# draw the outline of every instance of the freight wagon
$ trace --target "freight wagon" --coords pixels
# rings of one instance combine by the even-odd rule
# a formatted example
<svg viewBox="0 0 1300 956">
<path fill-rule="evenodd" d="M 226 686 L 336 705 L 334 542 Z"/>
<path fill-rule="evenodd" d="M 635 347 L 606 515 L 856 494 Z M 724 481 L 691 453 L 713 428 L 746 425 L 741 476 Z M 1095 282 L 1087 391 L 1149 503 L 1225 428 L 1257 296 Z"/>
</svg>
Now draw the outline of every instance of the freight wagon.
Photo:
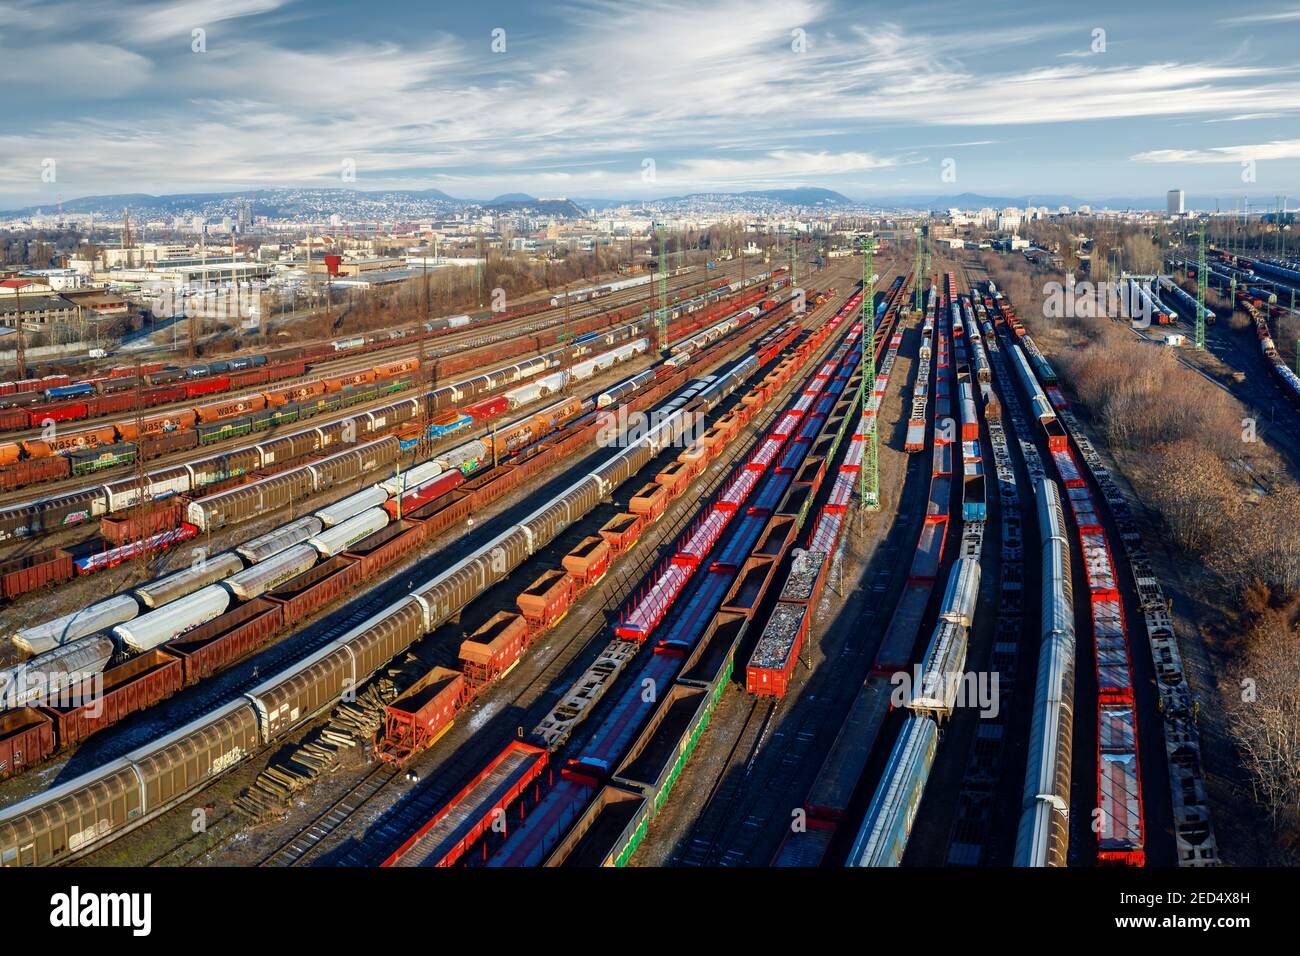
<svg viewBox="0 0 1300 956">
<path fill-rule="evenodd" d="M 437 626 L 483 588 L 502 579 L 529 554 L 548 543 L 576 517 L 589 510 L 653 457 L 680 427 L 681 409 L 618 452 L 590 475 L 577 482 L 548 505 L 371 619 L 292 667 L 249 691 L 245 698 L 219 708 L 168 735 L 38 797 L 0 810 L 0 863 L 26 865 L 49 862 L 77 854 L 148 819 L 207 780 L 242 762 L 247 756 L 335 701 L 345 686 L 356 686 L 424 633 Z M 94 787 L 95 800 L 104 802 L 101 822 L 87 831 L 80 816 L 87 785 Z M 169 768 L 185 765 L 190 771 L 183 775 L 172 774 Z M 698 400 L 705 409 L 722 396 Z"/>
</svg>

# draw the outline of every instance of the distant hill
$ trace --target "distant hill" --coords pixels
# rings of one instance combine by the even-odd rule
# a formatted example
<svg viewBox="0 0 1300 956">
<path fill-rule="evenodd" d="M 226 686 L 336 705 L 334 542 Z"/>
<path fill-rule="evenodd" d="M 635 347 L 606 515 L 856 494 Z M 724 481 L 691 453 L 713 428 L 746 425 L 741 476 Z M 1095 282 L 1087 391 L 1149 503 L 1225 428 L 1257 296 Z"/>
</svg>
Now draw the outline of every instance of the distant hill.
<svg viewBox="0 0 1300 956">
<path fill-rule="evenodd" d="M 203 192 L 170 194 L 158 196 L 137 193 L 83 197 L 62 202 L 64 213 L 105 215 L 117 219 L 125 206 L 130 209 L 134 219 L 199 214 L 213 215 L 232 214 L 243 201 L 251 201 L 253 215 L 280 218 L 305 213 L 329 213 L 347 210 L 383 213 L 386 207 L 398 204 L 461 206 L 466 204 L 438 189 L 377 191 L 337 188 L 288 189 L 278 188 L 231 192 Z M 58 206 L 51 203 L 0 212 L 0 216 L 12 217 L 29 216 L 39 212 L 51 214 Z"/>
<path fill-rule="evenodd" d="M 997 196 L 965 192 L 949 195 L 879 197 L 868 201 L 883 208 L 936 209 L 960 208 L 967 209 L 1016 207 L 1023 208 L 1029 205 L 1046 207 L 1053 212 L 1060 206 L 1068 206 L 1073 211 L 1081 205 L 1089 205 L 1095 209 L 1165 209 L 1165 197 L 1118 197 L 1086 198 L 1065 194 L 1048 194 L 1009 196 Z M 1188 208 L 1213 208 L 1213 200 L 1193 202 L 1193 197 L 1187 197 Z"/>
<path fill-rule="evenodd" d="M 817 187 L 802 187 L 798 188 L 744 191 L 740 192 L 706 192 L 667 197 L 650 201 L 651 205 L 677 202 L 696 202 L 748 200 L 760 199 L 797 206 L 846 206 L 859 205 L 852 200 L 833 190 Z"/>
<path fill-rule="evenodd" d="M 516 200 L 503 200 L 499 198 L 484 204 L 485 208 L 498 212 L 517 212 L 557 218 L 581 218 L 587 214 L 587 210 L 579 206 L 569 199 L 558 199 L 540 200 L 530 197 Z"/>
</svg>

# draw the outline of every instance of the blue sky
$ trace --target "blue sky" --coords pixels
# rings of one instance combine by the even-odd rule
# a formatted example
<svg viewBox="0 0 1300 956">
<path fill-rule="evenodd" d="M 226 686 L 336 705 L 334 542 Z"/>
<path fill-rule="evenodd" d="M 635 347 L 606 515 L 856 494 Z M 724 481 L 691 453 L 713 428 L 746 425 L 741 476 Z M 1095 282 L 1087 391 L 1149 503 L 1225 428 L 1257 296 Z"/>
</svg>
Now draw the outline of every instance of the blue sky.
<svg viewBox="0 0 1300 956">
<path fill-rule="evenodd" d="M 6 112 L 0 135 L 0 205 L 39 204 L 91 194 L 350 185 L 364 189 L 435 187 L 465 198 L 510 192 L 604 198 L 815 185 L 866 198 L 975 192 L 998 195 L 1156 196 L 1173 187 L 1233 204 L 1245 193 L 1261 203 L 1283 193 L 1300 203 L 1300 2 L 1288 0 L 1238 6 L 1225 3 L 856 3 L 843 0 L 717 0 L 695 3 L 586 1 L 539 4 L 439 2 L 339 3 L 328 0 L 0 0 L 0 69 Z M 55 182 L 41 181 L 45 159 L 55 159 Z M 195 29 L 205 30 L 205 52 L 193 52 Z M 496 29 L 504 30 L 505 52 L 491 49 Z M 1254 160 L 1254 182 L 1243 182 L 1243 162 Z M 345 160 L 355 164 L 355 183 L 341 178 Z"/>
</svg>

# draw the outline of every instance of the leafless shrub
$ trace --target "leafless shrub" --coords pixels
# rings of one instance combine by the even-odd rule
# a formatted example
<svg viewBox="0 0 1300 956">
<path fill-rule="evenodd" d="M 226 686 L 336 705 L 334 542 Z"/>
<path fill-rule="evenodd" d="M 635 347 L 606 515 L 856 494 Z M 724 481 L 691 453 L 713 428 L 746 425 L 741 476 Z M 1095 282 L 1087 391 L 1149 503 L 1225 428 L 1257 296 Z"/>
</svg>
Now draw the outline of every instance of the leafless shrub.
<svg viewBox="0 0 1300 956">
<path fill-rule="evenodd" d="M 1241 424 L 1233 410 L 1228 396 L 1179 363 L 1170 351 L 1133 340 L 1104 335 L 1086 346 L 1063 353 L 1056 359 L 1061 372 L 1080 400 L 1094 413 L 1110 442 L 1120 447 L 1143 449 L 1156 444 L 1192 439 L 1218 453 L 1241 454 Z"/>
<path fill-rule="evenodd" d="M 1284 842 L 1293 845 L 1300 836 L 1300 634 L 1292 623 L 1290 608 L 1267 608 L 1259 616 L 1247 636 L 1243 662 L 1235 675 L 1239 687 L 1230 689 L 1226 696 L 1230 731 L 1254 790 L 1255 800 L 1269 816 Z"/>
<path fill-rule="evenodd" d="M 1199 554 L 1229 546 L 1241 522 L 1243 506 L 1232 475 L 1223 461 L 1198 442 L 1186 439 L 1150 448 L 1147 460 L 1150 472 L 1159 477 L 1144 488 L 1145 498 L 1164 518 L 1176 543 L 1190 553 Z"/>
</svg>

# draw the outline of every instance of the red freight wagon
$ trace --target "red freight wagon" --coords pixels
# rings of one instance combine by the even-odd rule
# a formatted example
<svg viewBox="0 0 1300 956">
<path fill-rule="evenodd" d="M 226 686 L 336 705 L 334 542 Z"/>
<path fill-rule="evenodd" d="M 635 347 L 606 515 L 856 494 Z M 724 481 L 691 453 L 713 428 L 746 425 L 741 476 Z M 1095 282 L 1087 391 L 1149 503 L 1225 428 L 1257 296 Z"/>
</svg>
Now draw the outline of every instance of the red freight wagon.
<svg viewBox="0 0 1300 956">
<path fill-rule="evenodd" d="M 95 694 L 93 699 L 80 704 L 48 708 L 56 723 L 59 749 L 67 749 L 103 729 L 174 694 L 183 685 L 183 666 L 181 661 L 159 649 L 154 649 L 103 671 L 102 693 Z"/>
<path fill-rule="evenodd" d="M 55 745 L 53 722 L 49 715 L 35 708 L 23 707 L 0 712 L 0 780 L 5 778 L 41 761 L 53 753 Z"/>
<path fill-rule="evenodd" d="M 73 402 L 56 405 L 38 406 L 27 410 L 29 427 L 40 428 L 48 421 L 56 422 L 78 420 L 87 417 L 87 406 L 85 402 Z"/>
<path fill-rule="evenodd" d="M 457 712 L 469 696 L 469 687 L 462 672 L 442 667 L 436 667 L 386 707 L 385 732 L 375 740 L 375 754 L 382 760 L 400 767 L 417 753 L 433 744 L 451 727 Z"/>
<path fill-rule="evenodd" d="M 267 593 L 266 597 L 284 606 L 284 620 L 298 622 L 353 588 L 361 581 L 360 565 L 352 558 L 341 555 L 336 555 Z"/>
<path fill-rule="evenodd" d="M 231 388 L 244 388 L 248 386 L 265 384 L 270 380 L 268 372 L 265 368 L 256 368 L 230 374 Z"/>
<path fill-rule="evenodd" d="M 137 393 L 133 390 L 128 390 L 87 399 L 86 403 L 87 415 L 93 417 L 119 413 L 135 409 L 137 402 Z M 143 394 L 139 396 L 143 405 Z"/>
<path fill-rule="evenodd" d="M 180 430 L 153 436 L 146 436 L 137 443 L 137 452 L 141 460 L 149 460 L 175 451 L 191 449 L 197 447 L 198 439 L 197 433 L 192 430 Z"/>
<path fill-rule="evenodd" d="M 217 393 L 226 390 L 230 387 L 230 381 L 228 376 L 217 376 L 186 382 L 184 386 L 186 398 L 192 398 L 204 395 Z"/>
<path fill-rule="evenodd" d="M 101 516 L 101 535 L 112 544 L 119 545 L 138 540 L 150 538 L 158 533 L 178 528 L 184 515 L 184 503 L 177 499 L 155 503 L 150 507 L 133 514 Z"/>
<path fill-rule="evenodd" d="M 246 656 L 263 644 L 282 627 L 284 605 L 258 597 L 167 643 L 164 649 L 182 660 L 185 684 L 189 686 L 215 673 Z"/>
<path fill-rule="evenodd" d="M 513 740 L 505 749 L 381 865 L 385 867 L 396 866 L 449 867 L 455 865 L 479 839 L 541 774 L 547 765 L 548 753 L 543 748 Z"/>
<path fill-rule="evenodd" d="M 760 696 L 784 697 L 797 662 L 802 644 L 807 635 L 808 607 L 801 604 L 778 602 L 759 639 L 746 669 L 746 692 Z"/>
<path fill-rule="evenodd" d="M 517 596 L 517 603 L 533 634 L 552 626 L 564 617 L 574 597 L 575 585 L 574 579 L 564 571 L 552 569 L 545 572 L 531 585 Z"/>
<path fill-rule="evenodd" d="M 185 387 L 181 385 L 161 385 L 146 389 L 142 393 L 143 404 L 150 407 L 171 402 L 182 401 L 187 397 Z"/>
<path fill-rule="evenodd" d="M 71 553 L 58 548 L 53 548 L 34 554 L 21 557 L 0 564 L 0 593 L 6 598 L 12 599 L 24 593 L 52 584 L 68 580 L 73 576 L 74 568 Z"/>
<path fill-rule="evenodd" d="M 528 625 L 522 615 L 501 610 L 462 643 L 459 652 L 465 674 L 472 687 L 478 687 L 496 679 L 510 670 L 519 660 L 528 638 Z"/>
<path fill-rule="evenodd" d="M 464 410 L 476 420 L 483 421 L 503 412 L 508 409 L 508 399 L 502 395 L 479 402 L 468 407 Z"/>
<path fill-rule="evenodd" d="M 306 367 L 303 361 L 299 360 L 272 365 L 266 367 L 268 381 L 275 381 L 298 376 L 304 374 Z"/>
<path fill-rule="evenodd" d="M 609 520 L 598 532 L 610 545 L 614 556 L 620 555 L 628 550 L 634 545 L 645 525 L 645 519 L 642 515 L 630 513 L 620 513 Z"/>
<path fill-rule="evenodd" d="M 425 525 L 418 522 L 404 522 L 392 522 L 349 548 L 345 553 L 357 560 L 362 580 L 371 580 L 377 573 L 418 548 L 425 538 Z"/>
<path fill-rule="evenodd" d="M 602 536 L 594 535 L 585 538 L 562 559 L 562 565 L 574 581 L 577 588 L 582 591 L 592 586 L 602 578 L 608 569 L 611 558 L 612 550 L 608 542 Z"/>
<path fill-rule="evenodd" d="M 0 489 L 11 490 L 44 481 L 64 478 L 70 475 L 70 460 L 63 455 L 47 456 L 39 458 L 24 460 L 0 469 Z"/>
<path fill-rule="evenodd" d="M 14 430 L 28 427 L 28 412 L 19 408 L 8 408 L 4 409 L 0 409 L 0 429 L 9 430 Z"/>
<path fill-rule="evenodd" d="M 401 517 L 410 518 L 415 510 L 425 504 L 433 501 L 464 483 L 464 475 L 457 469 L 448 472 L 414 489 L 406 491 L 401 498 Z M 398 517 L 398 504 L 396 499 L 390 499 L 383 506 L 392 518 Z"/>
</svg>

